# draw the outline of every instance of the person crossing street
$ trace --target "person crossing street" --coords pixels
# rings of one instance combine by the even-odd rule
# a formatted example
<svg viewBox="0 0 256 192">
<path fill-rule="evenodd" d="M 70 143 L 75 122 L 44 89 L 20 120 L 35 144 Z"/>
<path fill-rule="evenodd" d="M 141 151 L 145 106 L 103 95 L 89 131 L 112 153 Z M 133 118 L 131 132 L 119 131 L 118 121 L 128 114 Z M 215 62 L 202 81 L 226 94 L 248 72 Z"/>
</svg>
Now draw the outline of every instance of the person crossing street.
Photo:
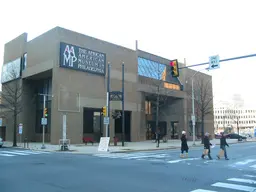
<svg viewBox="0 0 256 192">
<path fill-rule="evenodd" d="M 213 145 L 210 143 L 209 137 L 209 133 L 205 133 L 204 142 L 204 150 L 202 156 L 201 157 L 203 160 L 205 156 L 208 155 L 208 157 L 211 161 L 212 159 L 210 152 L 211 154 L 210 147 L 211 146 Z"/>
<path fill-rule="evenodd" d="M 183 158 L 184 158 L 184 150 L 186 153 L 186 159 L 188 156 L 188 148 L 189 150 L 187 142 L 186 133 L 185 131 L 182 131 L 181 142 L 181 152 L 180 157 Z"/>
<path fill-rule="evenodd" d="M 225 138 L 224 132 L 221 132 L 220 145 L 220 151 L 218 155 L 217 156 L 218 159 L 220 159 L 224 152 L 224 156 L 226 160 L 229 160 L 227 156 L 226 146 L 229 147 L 229 146 L 226 141 L 226 136 Z"/>
</svg>

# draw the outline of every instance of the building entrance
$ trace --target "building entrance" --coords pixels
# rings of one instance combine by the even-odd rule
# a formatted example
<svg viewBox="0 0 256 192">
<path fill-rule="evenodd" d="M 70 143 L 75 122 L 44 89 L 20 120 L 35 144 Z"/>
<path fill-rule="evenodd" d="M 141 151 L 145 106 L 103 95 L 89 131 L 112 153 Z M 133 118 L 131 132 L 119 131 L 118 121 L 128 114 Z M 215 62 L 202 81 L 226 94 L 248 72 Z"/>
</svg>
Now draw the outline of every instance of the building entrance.
<svg viewBox="0 0 256 192">
<path fill-rule="evenodd" d="M 130 142 L 131 140 L 131 111 L 125 111 L 125 140 L 126 142 Z M 115 119 L 115 136 L 121 140 L 122 132 L 122 111 L 118 111 L 116 112 L 120 112 L 121 116 L 119 117 L 121 118 Z"/>
<path fill-rule="evenodd" d="M 0 126 L 0 136 L 5 142 L 6 138 L 6 127 L 4 126 Z"/>
</svg>

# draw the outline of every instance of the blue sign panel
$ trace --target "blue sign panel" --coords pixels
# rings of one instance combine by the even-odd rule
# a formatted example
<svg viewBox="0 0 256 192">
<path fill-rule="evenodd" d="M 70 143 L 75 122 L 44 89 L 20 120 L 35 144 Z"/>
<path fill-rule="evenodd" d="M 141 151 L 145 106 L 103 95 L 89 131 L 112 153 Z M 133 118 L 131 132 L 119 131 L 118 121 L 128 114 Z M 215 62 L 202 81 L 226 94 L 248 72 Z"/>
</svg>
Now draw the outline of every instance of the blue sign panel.
<svg viewBox="0 0 256 192">
<path fill-rule="evenodd" d="M 68 68 L 76 70 L 83 71 L 100 75 L 105 75 L 106 69 L 106 54 L 84 48 L 69 44 L 61 42 L 60 45 L 60 67 Z"/>
</svg>

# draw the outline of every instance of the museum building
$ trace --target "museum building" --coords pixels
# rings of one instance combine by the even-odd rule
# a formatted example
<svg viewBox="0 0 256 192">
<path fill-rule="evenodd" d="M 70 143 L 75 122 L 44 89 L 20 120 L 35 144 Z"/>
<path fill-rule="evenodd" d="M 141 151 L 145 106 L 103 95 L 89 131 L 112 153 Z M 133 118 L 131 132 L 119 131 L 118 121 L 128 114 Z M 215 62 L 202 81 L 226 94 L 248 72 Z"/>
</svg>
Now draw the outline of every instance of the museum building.
<svg viewBox="0 0 256 192">
<path fill-rule="evenodd" d="M 170 61 L 177 58 L 166 59 L 138 49 L 137 44 L 135 50 L 130 49 L 104 41 L 60 27 L 56 27 L 29 41 L 25 32 L 16 38 L 5 44 L 4 51 L 4 63 L 2 69 L 2 79 L 3 95 L 6 91 L 3 85 L 12 84 L 17 81 L 22 87 L 23 93 L 21 97 L 22 109 L 18 116 L 18 122 L 23 124 L 22 139 L 27 138 L 32 142 L 41 142 L 43 129 L 41 123 L 44 106 L 44 98 L 42 94 L 46 94 L 45 105 L 47 109 L 47 124 L 45 128 L 45 141 L 56 145 L 62 137 L 63 129 L 63 115 L 66 115 L 66 133 L 72 144 L 81 143 L 84 136 L 93 138 L 97 142 L 101 136 L 105 136 L 105 128 L 102 113 L 102 107 L 106 105 L 106 97 L 108 73 L 108 63 L 110 67 L 110 88 L 113 92 L 122 90 L 122 64 L 124 64 L 124 96 L 125 142 L 134 141 L 153 140 L 156 128 L 156 98 L 159 94 L 159 126 L 162 134 L 171 139 L 179 139 L 182 130 L 186 130 L 191 137 L 191 98 L 188 93 L 191 88 L 191 77 L 197 72 L 187 68 L 180 70 L 180 77 L 172 77 L 170 70 Z M 120 101 L 110 101 L 110 110 L 109 135 L 111 139 L 115 136 L 121 139 L 122 129 L 122 118 L 113 118 L 113 114 L 121 114 L 122 105 Z M 13 140 L 13 116 L 9 112 L 3 119 L 4 131 L 6 140 Z M 214 130 L 213 114 L 205 117 L 204 124 L 205 130 L 213 134 Z M 211 76 L 198 72 L 197 76 L 201 76 L 207 81 L 211 81 Z M 196 134 L 200 136 L 200 118 L 196 125 Z M 180 68 L 186 65 L 179 62 Z M 212 98 L 212 87 L 210 91 Z M 2 99 L 2 103 L 7 102 Z"/>
</svg>

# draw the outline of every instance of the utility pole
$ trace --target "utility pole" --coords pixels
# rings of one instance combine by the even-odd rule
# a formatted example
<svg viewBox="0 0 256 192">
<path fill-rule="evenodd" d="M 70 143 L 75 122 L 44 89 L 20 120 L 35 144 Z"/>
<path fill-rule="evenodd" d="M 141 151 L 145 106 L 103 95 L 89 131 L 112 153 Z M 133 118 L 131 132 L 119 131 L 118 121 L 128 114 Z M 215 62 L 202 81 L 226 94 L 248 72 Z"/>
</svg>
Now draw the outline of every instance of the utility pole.
<svg viewBox="0 0 256 192">
<path fill-rule="evenodd" d="M 124 146 L 125 134 L 125 119 L 124 104 L 124 63 L 122 63 L 122 146 Z"/>
<path fill-rule="evenodd" d="M 43 125 L 42 140 L 42 144 L 41 149 L 45 149 L 46 148 L 45 145 L 45 125 L 47 125 L 47 118 L 45 117 L 46 101 L 46 97 L 49 96 L 53 97 L 53 95 L 44 94 L 40 94 L 38 95 L 43 96 L 43 118 L 41 120 L 41 124 Z"/>
<path fill-rule="evenodd" d="M 194 100 L 194 87 L 193 83 L 194 85 L 193 76 L 192 78 L 192 117 L 191 115 L 193 130 L 193 146 L 197 145 L 195 143 L 195 115 Z"/>
</svg>

